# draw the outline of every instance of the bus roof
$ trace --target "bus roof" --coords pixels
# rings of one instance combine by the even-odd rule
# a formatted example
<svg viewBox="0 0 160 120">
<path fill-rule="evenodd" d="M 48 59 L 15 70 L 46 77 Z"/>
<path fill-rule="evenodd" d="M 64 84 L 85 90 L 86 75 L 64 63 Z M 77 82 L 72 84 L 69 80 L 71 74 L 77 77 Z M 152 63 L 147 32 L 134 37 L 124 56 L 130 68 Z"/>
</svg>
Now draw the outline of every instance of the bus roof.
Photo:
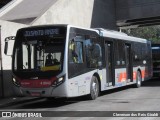
<svg viewBox="0 0 160 120">
<path fill-rule="evenodd" d="M 72 27 L 81 29 L 93 31 L 99 34 L 99 31 L 95 29 L 91 28 L 88 28 L 76 26 L 72 25 L 68 25 L 68 27 Z"/>
<path fill-rule="evenodd" d="M 23 29 L 21 30 L 25 29 L 36 28 L 41 28 L 45 27 L 43 28 L 48 27 L 57 27 L 55 26 L 62 27 L 67 27 L 65 28 L 69 27 L 70 29 L 70 27 L 82 29 L 87 30 L 93 31 L 97 33 L 98 35 L 99 33 L 99 31 L 94 29 L 90 28 L 81 27 L 68 24 L 50 24 L 46 25 L 39 25 L 26 27 L 20 29 L 20 30 Z"/>
<path fill-rule="evenodd" d="M 22 29 L 35 28 L 49 27 L 53 27 L 51 26 L 55 27 L 56 26 L 69 28 L 72 27 L 81 29 L 93 31 L 100 35 L 100 36 L 105 37 L 111 38 L 120 39 L 128 41 L 132 41 L 136 42 L 134 41 L 145 43 L 147 43 L 147 40 L 145 39 L 135 37 L 129 36 L 127 34 L 120 32 L 112 30 L 108 30 L 103 28 L 98 28 L 92 29 L 94 28 L 88 28 L 80 27 L 72 25 L 66 24 L 50 24 L 46 25 L 42 25 L 32 26 L 24 28 L 19 29 L 22 30 L 20 29 L 24 30 Z"/>
<path fill-rule="evenodd" d="M 121 39 L 129 41 L 133 41 L 136 42 L 134 41 L 145 43 L 147 43 L 147 40 L 142 38 L 132 37 L 134 36 L 128 36 L 127 34 L 120 32 L 112 30 L 108 30 L 101 28 L 97 28 L 95 29 L 99 30 L 99 32 L 100 36 L 112 38 L 119 39 Z"/>
<path fill-rule="evenodd" d="M 32 26 L 21 28 L 22 29 L 34 28 L 38 28 L 49 27 L 56 26 L 63 27 L 67 27 L 67 24 L 50 24 L 46 25 L 38 25 Z"/>
</svg>

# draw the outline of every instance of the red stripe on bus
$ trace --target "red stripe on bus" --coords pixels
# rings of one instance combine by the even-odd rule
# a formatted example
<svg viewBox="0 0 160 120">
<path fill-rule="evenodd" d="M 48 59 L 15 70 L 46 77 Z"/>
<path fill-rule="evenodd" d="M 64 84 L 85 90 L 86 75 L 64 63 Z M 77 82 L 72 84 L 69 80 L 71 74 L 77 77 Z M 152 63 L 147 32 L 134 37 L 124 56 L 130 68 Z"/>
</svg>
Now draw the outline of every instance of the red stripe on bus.
<svg viewBox="0 0 160 120">
<path fill-rule="evenodd" d="M 133 72 L 133 80 L 136 80 L 137 72 Z"/>
<path fill-rule="evenodd" d="M 142 77 L 143 78 L 145 78 L 145 70 L 143 70 L 141 71 Z"/>
<path fill-rule="evenodd" d="M 55 77 L 54 77 L 50 79 L 44 79 L 36 80 L 34 79 L 32 80 L 33 79 L 21 80 L 20 83 L 22 87 L 31 88 L 39 88 L 50 87 L 57 78 Z"/>
<path fill-rule="evenodd" d="M 145 70 L 142 70 L 141 73 L 142 78 L 144 79 L 146 75 L 146 74 Z M 133 72 L 133 80 L 134 80 L 138 79 L 136 78 L 137 76 L 137 72 Z"/>
<path fill-rule="evenodd" d="M 119 77 L 118 82 L 121 82 L 126 81 L 127 75 L 126 77 L 126 72 L 124 73 L 120 73 Z"/>
<path fill-rule="evenodd" d="M 127 75 L 124 71 L 124 73 L 120 73 L 119 76 L 118 82 L 122 82 L 127 80 Z M 136 80 L 137 74 L 137 72 L 133 72 L 133 80 Z M 145 71 L 142 71 L 142 77 L 143 79 L 145 75 Z"/>
</svg>

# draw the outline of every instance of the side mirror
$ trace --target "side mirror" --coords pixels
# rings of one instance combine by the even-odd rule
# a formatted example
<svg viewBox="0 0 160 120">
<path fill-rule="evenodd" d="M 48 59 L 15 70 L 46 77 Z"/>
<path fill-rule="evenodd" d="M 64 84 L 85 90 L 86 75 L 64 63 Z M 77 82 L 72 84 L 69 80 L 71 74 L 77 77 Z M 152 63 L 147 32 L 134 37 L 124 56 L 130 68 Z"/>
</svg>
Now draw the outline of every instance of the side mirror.
<svg viewBox="0 0 160 120">
<path fill-rule="evenodd" d="M 15 40 L 15 36 L 8 36 L 10 37 L 6 37 L 5 40 L 5 41 L 4 54 L 10 56 L 12 56 L 8 54 L 8 42 L 11 40 Z"/>
<path fill-rule="evenodd" d="M 8 49 L 8 41 L 5 41 L 4 54 L 7 55 Z"/>
</svg>

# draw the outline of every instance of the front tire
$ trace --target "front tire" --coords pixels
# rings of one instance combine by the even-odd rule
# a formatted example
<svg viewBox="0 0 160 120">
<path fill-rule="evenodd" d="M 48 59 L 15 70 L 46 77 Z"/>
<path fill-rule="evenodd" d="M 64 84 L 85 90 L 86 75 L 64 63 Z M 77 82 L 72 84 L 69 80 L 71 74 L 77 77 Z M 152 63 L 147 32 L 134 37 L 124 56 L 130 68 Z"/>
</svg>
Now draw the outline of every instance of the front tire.
<svg viewBox="0 0 160 120">
<path fill-rule="evenodd" d="M 89 99 L 94 100 L 99 96 L 99 84 L 98 80 L 96 76 L 93 76 L 91 81 L 90 90 Z"/>
</svg>

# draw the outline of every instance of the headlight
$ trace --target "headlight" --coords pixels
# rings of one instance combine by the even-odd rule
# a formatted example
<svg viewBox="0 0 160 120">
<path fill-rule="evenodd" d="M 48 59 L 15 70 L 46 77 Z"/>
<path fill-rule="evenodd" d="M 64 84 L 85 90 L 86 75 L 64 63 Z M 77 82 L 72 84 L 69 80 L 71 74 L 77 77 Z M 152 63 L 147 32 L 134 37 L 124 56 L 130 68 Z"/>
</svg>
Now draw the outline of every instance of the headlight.
<svg viewBox="0 0 160 120">
<path fill-rule="evenodd" d="M 15 86 L 20 87 L 20 84 L 18 80 L 14 77 L 13 76 L 12 80 Z"/>
<path fill-rule="evenodd" d="M 64 77 L 59 77 L 61 78 L 58 78 L 57 82 L 62 82 L 64 79 Z"/>
<path fill-rule="evenodd" d="M 53 87 L 58 86 L 64 82 L 65 78 L 63 75 L 62 77 L 60 77 L 55 81 L 54 82 L 52 86 L 55 86 Z"/>
</svg>

